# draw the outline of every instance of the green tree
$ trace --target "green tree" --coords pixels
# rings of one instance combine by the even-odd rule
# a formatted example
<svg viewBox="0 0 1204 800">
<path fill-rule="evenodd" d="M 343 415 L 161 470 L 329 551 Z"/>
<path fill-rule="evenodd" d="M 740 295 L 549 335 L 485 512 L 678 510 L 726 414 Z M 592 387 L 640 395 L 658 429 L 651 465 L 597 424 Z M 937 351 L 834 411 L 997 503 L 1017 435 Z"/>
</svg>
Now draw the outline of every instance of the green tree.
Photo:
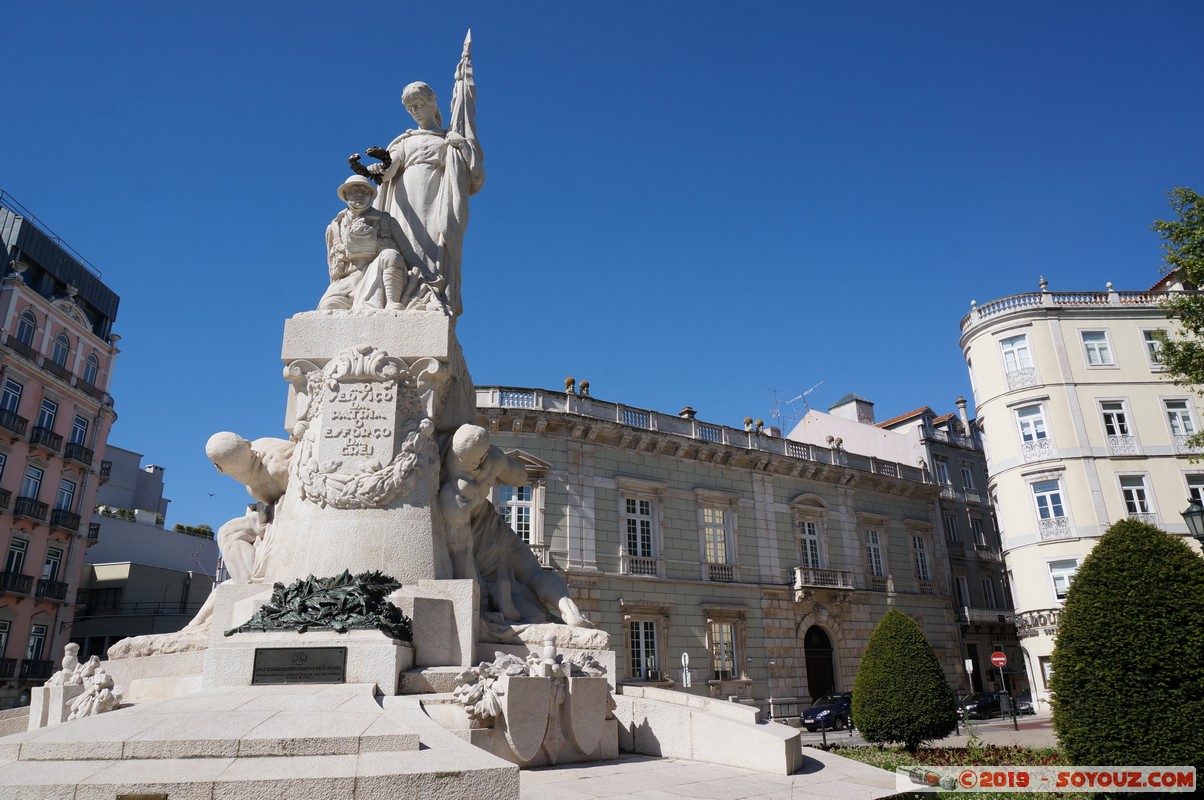
<svg viewBox="0 0 1204 800">
<path fill-rule="evenodd" d="M 901 743 L 913 753 L 922 742 L 942 738 L 956 729 L 956 698 L 936 657 L 917 622 L 910 617 L 896 610 L 889 610 L 874 629 L 860 662 L 853 689 L 852 715 L 855 726 L 868 743 Z"/>
<path fill-rule="evenodd" d="M 1154 221 L 1152 228 L 1163 238 L 1164 272 L 1179 270 L 1179 277 L 1187 287 L 1194 288 L 1204 286 L 1204 199 L 1190 188 L 1176 187 L 1168 194 L 1175 219 Z M 1204 295 L 1193 294 L 1174 295 L 1165 305 L 1169 317 L 1178 320 L 1180 326 L 1175 335 L 1163 338 L 1162 357 L 1166 375 L 1176 383 L 1199 392 L 1204 382 Z M 1204 430 L 1191 437 L 1190 444 L 1204 448 Z"/>
<path fill-rule="evenodd" d="M 1191 765 L 1204 769 L 1204 562 L 1185 542 L 1152 526 L 1129 519 L 1113 523 L 1079 568 L 1065 600 L 1052 657 L 1053 725 L 1070 763 L 1088 765 Z"/>
</svg>

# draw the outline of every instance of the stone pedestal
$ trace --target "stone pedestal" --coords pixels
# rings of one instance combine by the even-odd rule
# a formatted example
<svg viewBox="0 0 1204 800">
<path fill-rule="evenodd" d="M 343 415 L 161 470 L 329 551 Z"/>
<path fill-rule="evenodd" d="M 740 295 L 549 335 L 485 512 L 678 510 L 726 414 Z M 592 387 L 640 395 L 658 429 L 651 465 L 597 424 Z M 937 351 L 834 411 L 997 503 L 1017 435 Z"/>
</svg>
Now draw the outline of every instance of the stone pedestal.
<svg viewBox="0 0 1204 800">
<path fill-rule="evenodd" d="M 298 444 L 290 465 L 288 490 L 275 506 L 275 519 L 266 538 L 265 580 L 288 583 L 300 578 L 379 570 L 407 585 L 453 577 L 439 501 L 441 443 L 447 434 L 475 417 L 473 388 L 454 331 L 454 320 L 435 312 L 353 311 L 308 311 L 286 321 L 282 352 L 290 393 L 285 423 Z"/>
<path fill-rule="evenodd" d="M 31 701 L 28 725 L 28 730 L 33 730 L 66 722 L 70 711 L 71 703 L 82 694 L 85 688 L 82 684 L 65 686 L 36 687 L 31 690 Z"/>
</svg>

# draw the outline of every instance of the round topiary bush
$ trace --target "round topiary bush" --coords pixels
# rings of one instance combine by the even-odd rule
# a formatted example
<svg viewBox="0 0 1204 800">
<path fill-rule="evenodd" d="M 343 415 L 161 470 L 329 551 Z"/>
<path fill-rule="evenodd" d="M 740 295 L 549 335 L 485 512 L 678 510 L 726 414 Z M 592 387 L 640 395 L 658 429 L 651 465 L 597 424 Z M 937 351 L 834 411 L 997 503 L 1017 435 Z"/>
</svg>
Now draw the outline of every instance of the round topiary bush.
<svg viewBox="0 0 1204 800">
<path fill-rule="evenodd" d="M 1052 657 L 1053 724 L 1056 735 L 1074 765 L 1191 765 L 1204 770 L 1204 561 L 1182 540 L 1144 523 L 1124 519 L 1112 525 L 1079 567 L 1065 600 Z"/>
<path fill-rule="evenodd" d="M 943 670 L 917 622 L 899 611 L 891 610 L 880 621 L 871 636 L 859 665 L 853 688 L 852 715 L 855 726 L 866 741 L 873 743 L 902 743 L 913 753 L 922 742 L 942 738 L 956 729 L 956 699 Z"/>
</svg>

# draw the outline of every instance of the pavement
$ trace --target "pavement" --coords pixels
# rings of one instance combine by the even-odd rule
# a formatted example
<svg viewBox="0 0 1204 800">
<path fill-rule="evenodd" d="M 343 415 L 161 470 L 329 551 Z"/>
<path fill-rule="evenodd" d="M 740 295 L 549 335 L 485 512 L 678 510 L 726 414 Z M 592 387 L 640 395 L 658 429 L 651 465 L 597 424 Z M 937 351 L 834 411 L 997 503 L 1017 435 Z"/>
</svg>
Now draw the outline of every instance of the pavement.
<svg viewBox="0 0 1204 800">
<path fill-rule="evenodd" d="M 520 800 L 586 800 L 594 797 L 615 800 L 868 800 L 896 793 L 894 774 L 817 749 L 822 740 L 821 734 L 802 731 L 805 765 L 802 772 L 787 776 L 687 760 L 636 756 L 606 762 L 522 770 Z M 1056 747 L 1049 712 L 1019 719 L 1016 731 L 1010 718 L 970 722 L 981 744 Z M 828 734 L 828 744 L 865 744 L 859 736 L 843 731 Z M 935 743 L 931 746 L 964 747 L 969 737 L 963 725 L 960 732 Z"/>
</svg>

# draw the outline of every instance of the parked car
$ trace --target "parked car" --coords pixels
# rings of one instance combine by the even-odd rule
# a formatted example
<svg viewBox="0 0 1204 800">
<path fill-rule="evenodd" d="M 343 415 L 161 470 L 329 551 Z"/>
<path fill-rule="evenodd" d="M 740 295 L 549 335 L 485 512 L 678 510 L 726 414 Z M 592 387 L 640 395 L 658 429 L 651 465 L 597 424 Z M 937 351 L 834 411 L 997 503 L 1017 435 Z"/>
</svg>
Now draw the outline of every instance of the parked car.
<svg viewBox="0 0 1204 800">
<path fill-rule="evenodd" d="M 851 718 L 851 693 L 846 692 L 824 696 L 815 701 L 813 705 L 803 711 L 800 715 L 801 724 L 811 733 L 821 728 L 833 730 L 841 730 L 848 726 Z"/>
<path fill-rule="evenodd" d="M 1031 690 L 1026 689 L 1019 694 L 1016 699 L 1016 710 L 1019 715 L 1036 715 L 1035 707 L 1032 698 Z"/>
<path fill-rule="evenodd" d="M 986 719 L 1001 713 L 1001 700 L 999 692 L 976 692 L 961 698 L 961 708 L 967 717 L 977 719 Z"/>
</svg>

